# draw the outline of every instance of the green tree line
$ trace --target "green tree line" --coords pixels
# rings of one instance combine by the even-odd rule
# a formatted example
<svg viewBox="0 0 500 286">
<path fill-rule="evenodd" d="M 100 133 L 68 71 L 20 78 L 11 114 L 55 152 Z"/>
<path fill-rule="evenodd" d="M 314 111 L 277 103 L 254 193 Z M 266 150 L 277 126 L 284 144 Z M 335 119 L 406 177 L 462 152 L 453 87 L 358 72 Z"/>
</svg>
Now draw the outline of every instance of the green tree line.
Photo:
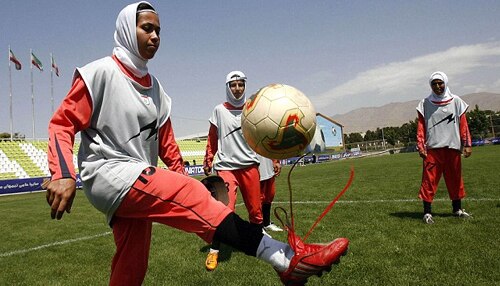
<svg viewBox="0 0 500 286">
<path fill-rule="evenodd" d="M 416 119 L 397 127 L 389 127 L 377 128 L 375 131 L 369 130 L 363 135 L 358 132 L 348 134 L 344 134 L 344 140 L 346 147 L 353 143 L 377 141 L 384 140 L 387 144 L 392 145 L 410 146 L 415 145 L 417 129 L 417 117 Z M 471 135 L 473 140 L 482 139 L 493 137 L 500 137 L 500 112 L 496 112 L 489 110 L 480 110 L 477 104 L 474 109 L 467 112 L 466 115 Z"/>
</svg>

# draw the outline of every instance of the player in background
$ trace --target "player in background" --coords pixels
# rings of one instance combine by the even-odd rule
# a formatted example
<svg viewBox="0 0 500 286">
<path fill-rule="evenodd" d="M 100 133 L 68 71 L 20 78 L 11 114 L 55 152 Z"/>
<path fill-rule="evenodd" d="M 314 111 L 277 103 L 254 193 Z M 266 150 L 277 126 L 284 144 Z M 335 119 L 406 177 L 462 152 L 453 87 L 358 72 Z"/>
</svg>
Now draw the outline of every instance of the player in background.
<svg viewBox="0 0 500 286">
<path fill-rule="evenodd" d="M 51 218 L 60 220 L 65 212 L 70 213 L 73 201 L 76 194 L 75 173 L 72 157 L 75 134 L 81 132 L 81 140 L 78 164 L 85 194 L 94 207 L 105 214 L 112 229 L 116 248 L 111 267 L 110 285 L 142 285 L 147 270 L 151 237 L 152 223 L 156 222 L 195 234 L 208 243 L 215 239 L 234 247 L 248 255 L 256 257 L 271 264 L 285 284 L 304 284 L 309 276 L 320 274 L 341 258 L 341 254 L 347 250 L 348 240 L 343 238 L 337 239 L 326 245 L 308 244 L 293 239 L 293 232 L 289 233 L 291 245 L 280 242 L 263 234 L 261 227 L 244 221 L 225 205 L 213 199 L 203 184 L 185 174 L 182 157 L 175 140 L 170 120 L 171 100 L 155 77 L 149 74 L 147 64 L 155 55 L 160 45 L 160 24 L 157 12 L 149 3 L 143 1 L 126 6 L 119 14 L 116 21 L 115 44 L 112 56 L 95 61 L 75 71 L 71 89 L 49 122 L 49 140 L 48 159 L 52 180 L 43 186 L 47 189 L 46 199 L 51 208 Z M 158 157 L 168 166 L 168 170 L 156 168 Z M 56 267 L 63 262 L 55 260 L 50 262 Z"/>
<path fill-rule="evenodd" d="M 272 223 L 270 219 L 271 215 L 272 203 L 274 199 L 276 190 L 275 181 L 275 177 L 279 176 L 281 172 L 281 165 L 279 160 L 275 160 L 267 158 L 257 154 L 260 162 L 259 168 L 260 180 L 260 185 L 262 206 L 263 222 L 264 230 L 270 231 L 280 232 L 284 230 Z"/>
<path fill-rule="evenodd" d="M 241 114 L 246 98 L 245 92 L 247 79 L 244 73 L 240 71 L 232 71 L 226 75 L 226 100 L 215 107 L 209 120 L 210 124 L 205 155 L 203 165 L 204 173 L 208 176 L 214 169 L 228 186 L 229 206 L 234 212 L 237 196 L 238 187 L 248 211 L 250 223 L 262 227 L 263 219 L 261 205 L 258 164 L 259 160 L 256 154 L 248 145 L 242 133 L 241 126 Z M 220 244 L 216 240 L 212 244 L 205 263 L 206 269 L 212 271 L 217 267 Z"/>
<path fill-rule="evenodd" d="M 431 207 L 441 177 L 443 174 L 452 205 L 452 211 L 455 216 L 466 218 L 470 216 L 461 206 L 461 200 L 466 196 L 461 171 L 461 152 L 467 159 L 472 153 L 470 134 L 466 117 L 468 106 L 461 98 L 451 93 L 448 87 L 448 79 L 445 73 L 438 71 L 432 74 L 429 80 L 432 93 L 418 104 L 417 143 L 419 154 L 423 159 L 423 173 L 419 196 L 423 202 L 424 214 L 423 221 L 428 224 L 434 223 Z"/>
</svg>

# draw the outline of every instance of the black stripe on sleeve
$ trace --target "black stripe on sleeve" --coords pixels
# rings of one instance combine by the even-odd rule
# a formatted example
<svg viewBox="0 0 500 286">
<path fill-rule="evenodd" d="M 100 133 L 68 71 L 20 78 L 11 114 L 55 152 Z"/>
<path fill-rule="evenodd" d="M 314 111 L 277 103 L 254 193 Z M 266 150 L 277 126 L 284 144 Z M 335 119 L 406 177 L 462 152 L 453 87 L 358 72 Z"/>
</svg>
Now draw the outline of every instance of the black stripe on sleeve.
<svg viewBox="0 0 500 286">
<path fill-rule="evenodd" d="M 61 150 L 59 143 L 57 139 L 57 136 L 55 136 L 55 144 L 58 157 L 59 161 L 59 165 L 61 169 L 61 173 L 63 178 L 72 178 L 71 173 L 65 160 L 64 161 L 64 156 L 62 151 Z"/>
</svg>

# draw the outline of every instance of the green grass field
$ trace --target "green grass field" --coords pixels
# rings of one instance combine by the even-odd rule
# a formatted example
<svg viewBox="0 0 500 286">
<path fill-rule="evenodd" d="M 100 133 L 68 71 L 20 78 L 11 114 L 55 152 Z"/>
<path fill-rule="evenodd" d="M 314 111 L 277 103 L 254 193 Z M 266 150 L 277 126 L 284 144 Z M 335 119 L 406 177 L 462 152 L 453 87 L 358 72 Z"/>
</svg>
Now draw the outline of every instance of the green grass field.
<svg viewBox="0 0 500 286">
<path fill-rule="evenodd" d="M 355 177 L 351 187 L 317 227 L 306 242 L 325 242 L 341 236 L 351 239 L 350 251 L 332 271 L 321 278 L 313 277 L 307 285 L 500 285 L 500 146 L 474 147 L 472 157 L 463 160 L 463 173 L 467 196 L 462 206 L 473 215 L 474 219 L 464 220 L 451 216 L 451 204 L 442 181 L 433 207 L 435 225 L 422 224 L 422 206 L 417 197 L 421 175 L 421 160 L 416 153 L 353 159 L 294 168 L 292 176 L 295 220 L 298 233 L 303 237 L 317 217 L 347 182 L 351 165 L 355 171 Z M 61 221 L 51 221 L 44 193 L 0 197 L 0 285 L 107 285 L 111 260 L 114 250 L 113 238 L 103 216 L 90 206 L 83 193 L 79 190 L 71 214 L 66 214 Z M 223 248 L 219 266 L 213 273 L 204 270 L 207 245 L 198 237 L 160 225 L 154 225 L 149 269 L 144 285 L 280 285 L 279 280 L 274 271 L 266 264 L 227 247 Z M 287 174 L 290 167 L 285 167 L 277 182 L 278 188 L 274 206 L 288 207 Z M 247 219 L 245 207 L 238 205 L 237 212 Z M 287 240 L 284 233 L 271 233 L 276 239 Z"/>
</svg>

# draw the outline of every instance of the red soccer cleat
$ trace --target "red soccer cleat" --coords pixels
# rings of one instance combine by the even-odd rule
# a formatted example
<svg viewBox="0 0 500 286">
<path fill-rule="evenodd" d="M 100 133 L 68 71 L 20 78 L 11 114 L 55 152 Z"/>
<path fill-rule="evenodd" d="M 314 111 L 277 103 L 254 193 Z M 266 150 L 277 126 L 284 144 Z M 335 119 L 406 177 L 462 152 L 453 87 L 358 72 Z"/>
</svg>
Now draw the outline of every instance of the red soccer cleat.
<svg viewBox="0 0 500 286">
<path fill-rule="evenodd" d="M 283 272 L 277 271 L 281 281 L 285 286 L 298 286 L 305 285 L 309 277 L 315 275 L 320 276 L 325 272 L 330 272 L 332 264 L 336 264 L 340 262 L 340 257 L 347 254 L 349 242 L 348 238 L 338 238 L 327 244 L 306 244 L 300 237 L 295 234 L 294 227 L 294 222 L 292 198 L 292 193 L 290 185 L 290 174 L 298 161 L 291 168 L 288 179 L 290 199 L 290 204 L 291 224 L 288 218 L 287 211 L 282 207 L 275 208 L 275 215 L 283 225 L 288 233 L 288 241 L 290 246 L 295 253 L 290 262 L 288 269 Z M 331 209 L 342 195 L 345 193 L 351 184 L 354 177 L 354 169 L 351 167 L 350 177 L 348 182 L 344 188 L 327 207 L 315 222 L 304 238 L 304 241 L 310 235 L 316 226 Z M 283 220 L 279 213 L 280 210 L 285 216 Z"/>
<path fill-rule="evenodd" d="M 291 286 L 305 285 L 309 277 L 314 275 L 321 276 L 325 272 L 330 272 L 332 264 L 340 263 L 340 257 L 346 255 L 348 250 L 349 240 L 346 238 L 338 238 L 327 244 L 305 244 L 294 232 L 289 230 L 288 240 L 290 245 L 295 252 L 295 254 L 292 258 L 289 268 L 284 272 L 278 272 L 280 278 L 284 285 Z"/>
</svg>

